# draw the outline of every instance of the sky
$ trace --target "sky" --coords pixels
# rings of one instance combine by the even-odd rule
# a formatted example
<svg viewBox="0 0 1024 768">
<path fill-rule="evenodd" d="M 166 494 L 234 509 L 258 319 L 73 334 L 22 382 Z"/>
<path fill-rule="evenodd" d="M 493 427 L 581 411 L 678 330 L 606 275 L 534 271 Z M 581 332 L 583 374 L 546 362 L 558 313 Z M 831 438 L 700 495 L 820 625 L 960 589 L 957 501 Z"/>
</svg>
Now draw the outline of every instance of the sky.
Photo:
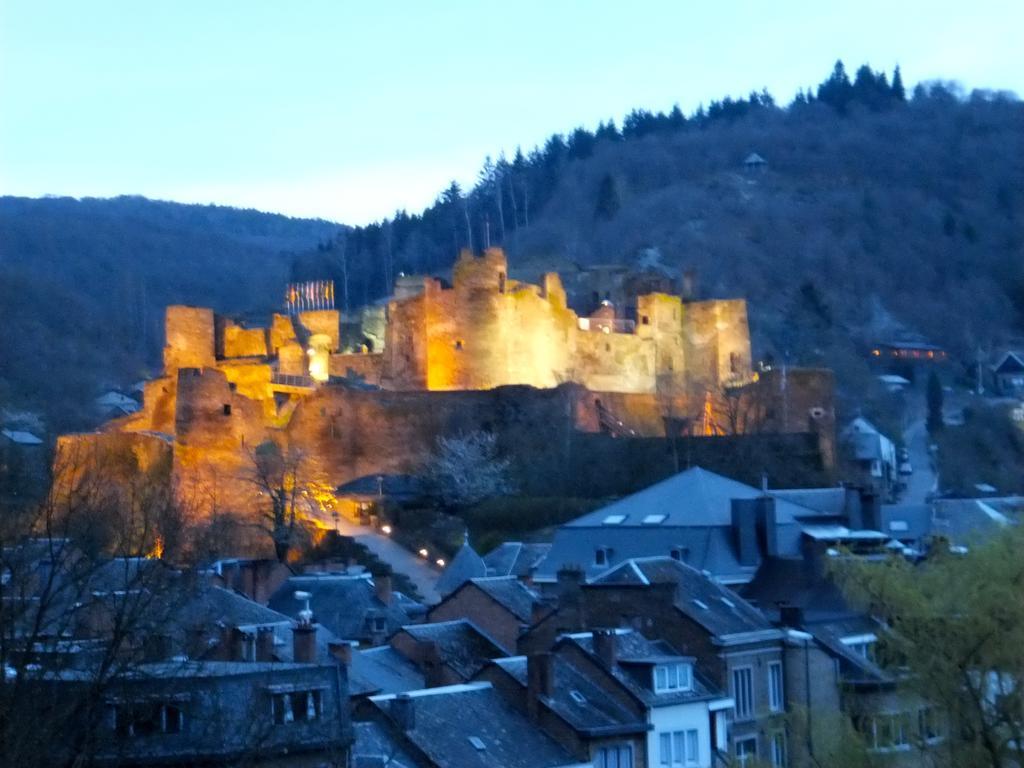
<svg viewBox="0 0 1024 768">
<path fill-rule="evenodd" d="M 94 196 L 133 194 L 184 202 L 215 203 L 358 224 L 389 216 L 398 208 L 418 213 L 453 179 L 470 186 L 486 156 L 538 145 L 553 133 L 621 117 L 635 107 L 667 111 L 677 102 L 687 114 L 713 99 L 767 88 L 781 102 L 825 78 L 839 57 L 851 73 L 863 62 L 888 72 L 898 63 L 908 87 L 919 81 L 952 78 L 971 88 L 1005 89 L 1024 95 L 1024 57 L 1019 50 L 1024 8 L 1020 0 L 919 0 L 838 2 L 819 0 L 635 0 L 628 2 L 411 0 L 0 0 L 0 194 Z"/>
</svg>

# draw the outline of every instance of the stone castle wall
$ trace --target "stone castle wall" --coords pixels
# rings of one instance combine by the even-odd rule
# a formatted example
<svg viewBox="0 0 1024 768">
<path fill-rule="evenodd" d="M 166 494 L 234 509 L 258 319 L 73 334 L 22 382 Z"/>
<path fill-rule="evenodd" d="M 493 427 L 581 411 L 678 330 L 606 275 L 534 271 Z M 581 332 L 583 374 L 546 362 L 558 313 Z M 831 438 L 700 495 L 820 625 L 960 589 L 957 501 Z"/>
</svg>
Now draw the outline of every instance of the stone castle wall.
<svg viewBox="0 0 1024 768">
<path fill-rule="evenodd" d="M 175 305 L 167 307 L 165 319 L 166 340 L 164 350 L 164 370 L 176 369 L 180 367 L 202 367 L 215 365 L 215 322 L 213 309 Z"/>
</svg>

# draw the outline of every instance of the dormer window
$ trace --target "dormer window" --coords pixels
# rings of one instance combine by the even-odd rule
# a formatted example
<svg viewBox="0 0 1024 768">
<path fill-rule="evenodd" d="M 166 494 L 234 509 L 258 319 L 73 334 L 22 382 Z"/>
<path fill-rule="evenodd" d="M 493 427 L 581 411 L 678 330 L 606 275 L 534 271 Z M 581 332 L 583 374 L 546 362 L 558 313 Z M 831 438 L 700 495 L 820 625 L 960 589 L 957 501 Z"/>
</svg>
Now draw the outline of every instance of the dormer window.
<svg viewBox="0 0 1024 768">
<path fill-rule="evenodd" d="M 608 564 L 611 556 L 611 549 L 608 547 L 598 547 L 595 551 L 594 564 L 600 566 L 604 566 Z"/>
<path fill-rule="evenodd" d="M 656 665 L 654 669 L 654 689 L 656 693 L 665 693 L 692 690 L 692 669 L 690 664 L 683 662 Z"/>
</svg>

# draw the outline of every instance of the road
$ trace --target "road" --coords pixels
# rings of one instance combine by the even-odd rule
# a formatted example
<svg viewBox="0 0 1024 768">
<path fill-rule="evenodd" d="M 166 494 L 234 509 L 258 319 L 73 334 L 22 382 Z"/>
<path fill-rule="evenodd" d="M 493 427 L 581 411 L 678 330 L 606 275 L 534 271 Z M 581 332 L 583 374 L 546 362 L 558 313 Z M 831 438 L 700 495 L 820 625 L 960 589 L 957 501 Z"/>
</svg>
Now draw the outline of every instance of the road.
<svg viewBox="0 0 1024 768">
<path fill-rule="evenodd" d="M 365 546 L 382 561 L 388 563 L 395 572 L 405 574 L 416 587 L 425 603 L 432 605 L 438 603 L 441 598 L 435 587 L 440 574 L 439 570 L 385 535 L 381 534 L 366 526 L 359 525 L 341 517 L 337 523 L 337 529 L 340 534 L 354 539 Z M 334 519 L 322 522 L 323 527 L 335 529 Z"/>
<path fill-rule="evenodd" d="M 907 448 L 910 462 L 914 471 L 909 477 L 905 477 L 906 487 L 900 498 L 900 503 L 909 504 L 925 504 L 928 495 L 936 491 L 938 480 L 933 459 L 928 449 L 930 441 L 924 416 L 919 416 L 911 421 L 903 435 L 903 444 Z"/>
</svg>

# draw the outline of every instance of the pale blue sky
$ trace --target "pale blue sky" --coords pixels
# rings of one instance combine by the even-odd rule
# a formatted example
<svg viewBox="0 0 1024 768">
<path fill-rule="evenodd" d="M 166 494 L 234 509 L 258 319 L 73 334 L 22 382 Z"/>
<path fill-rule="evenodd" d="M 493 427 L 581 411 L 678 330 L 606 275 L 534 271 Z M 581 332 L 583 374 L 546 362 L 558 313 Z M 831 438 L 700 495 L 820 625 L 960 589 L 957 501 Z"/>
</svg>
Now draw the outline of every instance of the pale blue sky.
<svg viewBox="0 0 1024 768">
<path fill-rule="evenodd" d="M 889 72 L 899 62 L 907 84 L 939 77 L 957 79 L 967 86 L 1024 91 L 1024 55 L 1020 54 L 1024 6 L 1019 0 L 829 2 L 825 0 L 572 2 L 551 0 L 494 3 L 461 1 L 349 2 L 342 0 L 0 0 L 0 194 L 106 196 L 132 194 L 191 202 L 214 202 L 357 223 L 428 205 L 451 178 L 471 183 L 485 155 L 541 143 L 549 134 L 623 115 L 632 108 L 668 109 L 677 101 L 688 114 L 701 102 L 766 86 L 781 102 L 825 77 L 838 56 L 851 70 L 864 61 Z"/>
</svg>

